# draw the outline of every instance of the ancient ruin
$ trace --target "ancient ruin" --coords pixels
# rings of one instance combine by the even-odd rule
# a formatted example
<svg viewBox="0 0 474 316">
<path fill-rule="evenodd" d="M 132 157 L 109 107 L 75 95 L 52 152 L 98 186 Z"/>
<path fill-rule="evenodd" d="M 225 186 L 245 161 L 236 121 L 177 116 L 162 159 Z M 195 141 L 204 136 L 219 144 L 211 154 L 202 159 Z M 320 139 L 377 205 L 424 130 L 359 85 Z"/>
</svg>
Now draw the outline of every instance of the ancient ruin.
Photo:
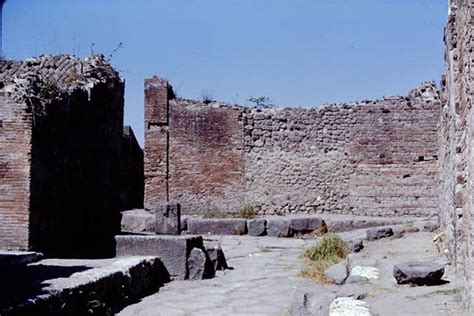
<svg viewBox="0 0 474 316">
<path fill-rule="evenodd" d="M 145 90 L 146 101 L 145 108 L 146 141 L 145 146 L 145 208 L 152 209 L 158 202 L 171 201 L 181 203 L 183 214 L 199 214 L 211 206 L 227 212 L 235 212 L 247 205 L 254 207 L 262 214 L 274 214 L 277 210 L 289 214 L 311 214 L 322 213 L 379 216 L 431 216 L 436 214 L 439 202 L 437 191 L 438 171 L 437 167 L 438 151 L 437 127 L 440 108 L 439 94 L 434 84 L 425 84 L 402 97 L 397 96 L 354 104 L 336 104 L 313 108 L 281 108 L 269 109 L 251 108 L 214 102 L 175 98 L 171 87 L 163 78 L 146 79 Z"/>
<path fill-rule="evenodd" d="M 474 308 L 473 268 L 473 117 L 472 92 L 474 0 L 449 0 L 448 22 L 444 32 L 446 72 L 439 85 L 426 81 L 403 96 L 387 96 L 377 100 L 306 108 L 296 107 L 241 106 L 207 99 L 193 100 L 179 97 L 164 77 L 145 78 L 145 145 L 142 151 L 131 128 L 123 125 L 124 81 L 101 54 L 82 59 L 68 55 L 36 57 L 22 61 L 0 61 L 0 253 L 0 284 L 0 315 L 68 314 L 129 315 L 145 314 L 180 315 L 284 314 L 293 315 L 471 315 Z M 320 253 L 320 244 L 338 247 L 336 253 Z M 326 265 L 318 271 L 312 261 Z M 63 258 L 88 258 L 80 261 Z"/>
<path fill-rule="evenodd" d="M 75 256 L 96 251 L 99 257 L 106 247 L 109 254 L 113 254 L 113 238 L 120 230 L 120 212 L 125 208 L 140 206 L 140 189 L 135 189 L 134 185 L 141 187 L 139 172 L 142 152 L 129 128 L 123 129 L 123 101 L 124 85 L 117 73 L 99 55 L 83 60 L 69 56 L 45 56 L 18 62 L 0 61 L 0 131 L 1 135 L 0 150 L 0 189 L 2 193 L 0 199 L 0 247 L 4 249 L 19 250 L 33 249 L 53 256 Z M 122 168 L 125 179 L 121 185 L 121 156 L 125 157 Z M 121 196 L 125 197 L 129 193 L 121 191 L 130 191 L 130 197 L 121 204 Z M 134 172 L 126 170 L 133 167 Z"/>
</svg>

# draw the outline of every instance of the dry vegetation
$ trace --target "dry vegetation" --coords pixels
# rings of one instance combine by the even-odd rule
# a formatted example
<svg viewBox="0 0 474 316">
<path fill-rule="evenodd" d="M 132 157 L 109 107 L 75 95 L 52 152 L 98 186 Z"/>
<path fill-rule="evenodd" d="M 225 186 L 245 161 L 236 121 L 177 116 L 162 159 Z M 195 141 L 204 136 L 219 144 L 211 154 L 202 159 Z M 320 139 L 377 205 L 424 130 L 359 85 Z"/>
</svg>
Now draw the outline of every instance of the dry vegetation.
<svg viewBox="0 0 474 316">
<path fill-rule="evenodd" d="M 325 270 L 332 265 L 337 263 L 346 258 L 349 252 L 348 246 L 346 244 L 338 235 L 330 233 L 326 235 L 315 245 L 305 251 L 304 256 L 306 262 L 301 275 L 317 283 L 328 283 L 328 282 L 324 275 Z"/>
</svg>

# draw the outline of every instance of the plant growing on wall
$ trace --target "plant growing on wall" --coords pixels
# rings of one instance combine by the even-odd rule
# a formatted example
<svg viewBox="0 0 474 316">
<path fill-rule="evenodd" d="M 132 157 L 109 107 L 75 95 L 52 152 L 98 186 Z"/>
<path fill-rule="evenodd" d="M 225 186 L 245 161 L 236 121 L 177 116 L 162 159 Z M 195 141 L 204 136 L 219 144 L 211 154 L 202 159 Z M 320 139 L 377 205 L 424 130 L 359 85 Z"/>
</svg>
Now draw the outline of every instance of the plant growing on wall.
<svg viewBox="0 0 474 316">
<path fill-rule="evenodd" d="M 251 97 L 247 100 L 255 104 L 255 107 L 260 108 L 270 108 L 274 107 L 274 104 L 272 104 L 270 98 L 264 96 L 261 96 L 257 97 Z"/>
</svg>

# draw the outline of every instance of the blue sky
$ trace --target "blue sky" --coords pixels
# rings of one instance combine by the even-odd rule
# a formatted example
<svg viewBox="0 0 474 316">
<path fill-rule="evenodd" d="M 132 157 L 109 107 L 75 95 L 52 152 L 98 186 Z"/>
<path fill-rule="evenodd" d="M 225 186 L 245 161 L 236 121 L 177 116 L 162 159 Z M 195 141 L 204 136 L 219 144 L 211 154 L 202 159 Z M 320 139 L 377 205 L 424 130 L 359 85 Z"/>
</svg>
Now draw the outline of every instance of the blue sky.
<svg viewBox="0 0 474 316">
<path fill-rule="evenodd" d="M 443 71 L 443 30 L 446 20 L 447 0 L 133 0 L 7 0 L 4 9 L 4 24 L 3 48 L 7 59 L 21 59 L 37 55 L 66 53 L 84 56 L 90 54 L 93 42 L 95 51 L 109 55 L 120 42 L 124 44 L 112 57 L 111 62 L 126 80 L 126 98 L 125 123 L 132 126 L 140 142 L 143 143 L 143 79 L 154 75 L 165 76 L 181 97 L 200 98 L 205 93 L 218 100 L 246 104 L 249 96 L 268 96 L 277 106 L 315 106 L 331 102 L 347 102 L 405 93 L 423 81 L 432 80 L 438 82 Z"/>
</svg>

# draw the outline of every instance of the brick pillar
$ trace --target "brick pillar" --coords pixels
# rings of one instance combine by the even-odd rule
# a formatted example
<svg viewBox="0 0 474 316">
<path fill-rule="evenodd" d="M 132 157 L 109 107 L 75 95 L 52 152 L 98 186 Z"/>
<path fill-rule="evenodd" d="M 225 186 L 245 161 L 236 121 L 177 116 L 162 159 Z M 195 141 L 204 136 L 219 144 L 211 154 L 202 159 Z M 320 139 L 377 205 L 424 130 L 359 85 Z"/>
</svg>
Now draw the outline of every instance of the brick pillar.
<svg viewBox="0 0 474 316">
<path fill-rule="evenodd" d="M 166 80 L 157 77 L 145 80 L 145 143 L 144 164 L 145 186 L 145 196 L 144 207 L 148 210 L 155 210 L 158 204 L 169 201 L 168 187 L 169 165 L 168 159 L 169 149 L 169 136 L 168 132 L 169 120 L 169 99 L 173 98 L 173 93 L 171 87 Z"/>
</svg>

